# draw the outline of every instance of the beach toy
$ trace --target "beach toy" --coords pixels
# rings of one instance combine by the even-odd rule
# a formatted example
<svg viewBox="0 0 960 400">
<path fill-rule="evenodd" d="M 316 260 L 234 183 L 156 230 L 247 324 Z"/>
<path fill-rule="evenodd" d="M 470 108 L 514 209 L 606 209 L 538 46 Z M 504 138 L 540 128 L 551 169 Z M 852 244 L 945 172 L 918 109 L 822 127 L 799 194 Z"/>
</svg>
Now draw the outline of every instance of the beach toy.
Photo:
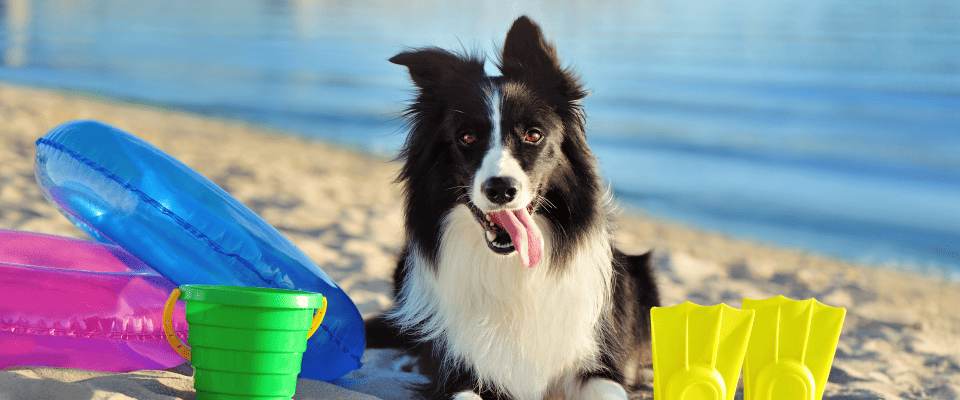
<svg viewBox="0 0 960 400">
<path fill-rule="evenodd" d="M 687 302 L 667 308 L 655 307 L 651 309 L 652 353 L 654 372 L 654 400 L 734 400 L 741 367 L 754 319 L 754 312 L 735 309 L 723 304 L 708 307 Z"/>
<path fill-rule="evenodd" d="M 181 364 L 184 360 L 167 344 L 162 327 L 163 303 L 169 292 L 177 286 L 119 247 L 89 241 L 42 234 L 0 229 L 0 369 L 15 366 L 50 366 L 114 372 L 126 372 L 144 369 L 165 369 Z M 187 326 L 182 305 L 172 310 L 172 329 L 177 338 L 187 338 Z"/>
<path fill-rule="evenodd" d="M 307 342 L 321 324 L 327 304 L 325 299 L 317 293 L 290 290 L 212 285 L 183 285 L 171 293 L 164 309 L 164 327 L 169 330 L 169 316 L 181 292 L 186 303 L 186 318 L 190 328 L 190 349 L 171 331 L 170 344 L 190 360 L 194 368 L 194 384 L 198 400 L 229 399 L 289 399 L 295 394 L 297 379 Z"/>
<path fill-rule="evenodd" d="M 355 305 L 328 275 L 279 232 L 226 192 L 190 168 L 148 143 L 115 127 L 95 121 L 72 121 L 58 126 L 37 141 L 36 176 L 44 196 L 75 224 L 99 241 L 119 245 L 178 285 L 197 284 L 243 286 L 301 290 L 320 293 L 330 301 L 325 322 L 310 340 L 303 356 L 301 377 L 329 381 L 359 367 L 365 344 L 363 321 Z"/>
<path fill-rule="evenodd" d="M 744 400 L 821 400 L 835 353 L 846 309 L 827 306 L 813 299 L 798 301 L 781 296 L 763 300 L 743 299 L 743 309 L 755 310 L 756 316 L 744 363 Z"/>
</svg>

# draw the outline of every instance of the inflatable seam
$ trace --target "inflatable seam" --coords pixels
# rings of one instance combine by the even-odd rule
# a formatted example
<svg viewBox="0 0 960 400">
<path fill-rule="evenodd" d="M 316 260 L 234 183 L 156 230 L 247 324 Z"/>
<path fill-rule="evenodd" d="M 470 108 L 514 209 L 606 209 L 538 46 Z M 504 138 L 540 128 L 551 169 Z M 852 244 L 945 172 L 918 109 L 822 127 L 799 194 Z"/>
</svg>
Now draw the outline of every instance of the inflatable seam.
<svg viewBox="0 0 960 400">
<path fill-rule="evenodd" d="M 164 339 L 165 335 L 161 333 L 157 334 L 138 334 L 111 332 L 92 332 L 53 328 L 45 328 L 22 326 L 4 323 L 0 323 L 0 332 L 7 332 L 21 334 L 29 334 L 43 336 L 64 336 L 76 338 L 104 339 L 117 340 L 155 340 Z M 188 332 L 180 330 L 175 332 L 177 336 L 187 340 Z"/>
<path fill-rule="evenodd" d="M 356 355 L 349 351 L 349 348 L 342 343 L 336 336 L 332 334 L 326 326 L 321 325 L 320 328 L 322 328 L 335 343 L 346 353 L 351 356 L 357 364 L 358 369 L 363 365 L 360 358 Z"/>
<path fill-rule="evenodd" d="M 118 176 L 91 160 L 61 144 L 40 137 L 36 142 L 38 146 L 42 144 L 49 146 L 66 154 L 119 184 L 124 188 L 136 194 L 148 204 L 155 208 L 161 213 L 170 217 L 185 230 L 206 244 L 214 251 L 228 257 L 233 258 L 252 271 L 263 280 L 252 263 L 236 254 L 228 253 L 214 241 L 175 213 L 135 187 L 126 182 Z M 349 355 L 357 362 L 358 366 L 362 364 L 359 357 L 351 352 L 349 348 L 344 345 L 342 341 L 330 332 L 328 328 L 322 325 L 320 326 L 342 350 Z M 274 283 L 264 280 L 268 284 Z"/>
</svg>

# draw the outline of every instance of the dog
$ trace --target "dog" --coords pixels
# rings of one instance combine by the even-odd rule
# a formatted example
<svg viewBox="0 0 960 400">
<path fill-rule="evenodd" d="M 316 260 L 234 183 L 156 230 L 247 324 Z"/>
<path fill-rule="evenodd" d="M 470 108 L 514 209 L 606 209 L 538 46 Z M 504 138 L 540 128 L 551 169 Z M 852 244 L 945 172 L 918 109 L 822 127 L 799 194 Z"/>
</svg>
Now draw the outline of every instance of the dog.
<svg viewBox="0 0 960 400">
<path fill-rule="evenodd" d="M 546 41 L 539 26 L 526 16 L 517 19 L 508 32 L 497 67 L 503 76 L 487 76 L 483 59 L 431 47 L 411 49 L 392 57 L 390 62 L 406 67 L 418 91 L 405 114 L 410 131 L 397 160 L 403 163 L 396 181 L 403 186 L 406 239 L 394 276 L 395 305 L 382 315 L 366 322 L 368 348 L 405 347 L 419 357 L 419 369 L 430 382 L 417 388 L 426 399 L 625 399 L 641 380 L 641 363 L 649 360 L 650 308 L 660 304 L 648 254 L 630 257 L 613 248 L 613 201 L 598 172 L 598 163 L 587 144 L 582 100 L 587 94 L 575 73 L 561 66 L 554 46 Z"/>
</svg>

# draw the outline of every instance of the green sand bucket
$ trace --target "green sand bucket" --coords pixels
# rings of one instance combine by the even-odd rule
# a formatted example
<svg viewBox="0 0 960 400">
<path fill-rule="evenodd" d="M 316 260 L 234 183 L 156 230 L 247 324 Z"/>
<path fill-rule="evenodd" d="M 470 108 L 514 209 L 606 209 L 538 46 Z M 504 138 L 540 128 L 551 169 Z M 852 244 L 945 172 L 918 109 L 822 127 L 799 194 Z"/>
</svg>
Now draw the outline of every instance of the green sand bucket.
<svg viewBox="0 0 960 400">
<path fill-rule="evenodd" d="M 320 325 L 326 310 L 326 300 L 321 294 L 302 291 L 264 288 L 210 285 L 184 285 L 172 292 L 165 306 L 163 315 L 165 334 L 172 347 L 194 366 L 194 384 L 197 400 L 214 399 L 290 399 L 295 394 L 297 378 L 308 339 Z M 172 310 L 180 295 L 186 302 L 186 319 L 189 325 L 189 348 L 172 332 Z"/>
</svg>

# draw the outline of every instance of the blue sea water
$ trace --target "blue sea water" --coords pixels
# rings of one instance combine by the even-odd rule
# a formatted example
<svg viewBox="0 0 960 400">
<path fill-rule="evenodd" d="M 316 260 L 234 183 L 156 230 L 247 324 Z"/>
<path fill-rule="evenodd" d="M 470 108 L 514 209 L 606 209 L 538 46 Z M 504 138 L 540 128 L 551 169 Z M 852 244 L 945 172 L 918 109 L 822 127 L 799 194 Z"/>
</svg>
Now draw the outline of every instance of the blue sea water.
<svg viewBox="0 0 960 400">
<path fill-rule="evenodd" d="M 494 52 L 514 17 L 526 13 L 541 23 L 563 59 L 580 73 L 593 94 L 584 101 L 589 116 L 588 137 L 620 201 L 654 215 L 725 233 L 852 260 L 948 274 L 960 274 L 960 2 L 953 0 L 874 0 L 866 3 L 837 0 L 680 0 L 511 2 L 450 0 L 399 3 L 382 1 L 124 0 L 60 1 L 0 0 L 0 81 L 71 90 L 261 124 L 379 154 L 394 154 L 404 138 L 398 115 L 412 91 L 405 70 L 385 60 L 408 46 L 438 45 L 445 48 Z"/>
</svg>

